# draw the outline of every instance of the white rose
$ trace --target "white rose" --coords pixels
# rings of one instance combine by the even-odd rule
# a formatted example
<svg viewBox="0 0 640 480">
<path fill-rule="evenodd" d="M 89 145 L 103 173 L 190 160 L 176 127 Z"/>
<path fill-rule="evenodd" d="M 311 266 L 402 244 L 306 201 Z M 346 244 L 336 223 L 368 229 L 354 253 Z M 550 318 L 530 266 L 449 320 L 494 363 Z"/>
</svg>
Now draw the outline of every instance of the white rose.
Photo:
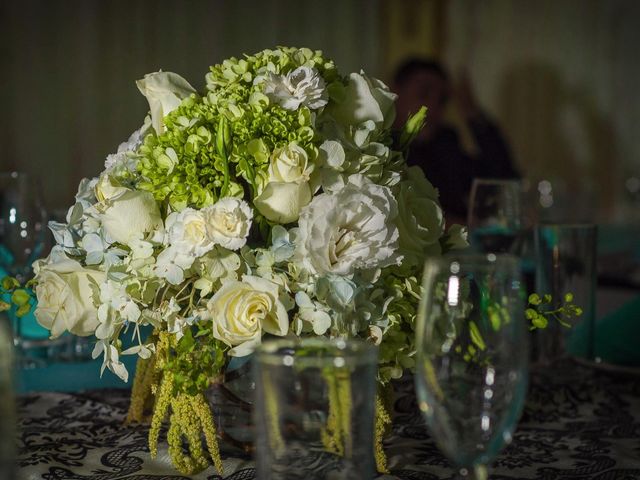
<svg viewBox="0 0 640 480">
<path fill-rule="evenodd" d="M 105 172 L 99 178 L 95 186 L 95 197 L 100 202 L 114 198 L 128 190 L 127 188 L 122 186 L 118 181 L 112 178 L 109 174 Z"/>
<path fill-rule="evenodd" d="M 158 135 L 164 132 L 164 117 L 174 110 L 179 106 L 183 99 L 188 97 L 196 91 L 184 78 L 177 74 L 170 72 L 164 72 L 161 71 L 148 74 L 142 79 L 137 81 L 136 84 L 141 93 L 146 97 L 150 107 L 153 127 Z"/>
<path fill-rule="evenodd" d="M 148 192 L 128 190 L 105 204 L 106 209 L 101 217 L 103 229 L 114 241 L 125 244 L 149 232 L 162 228 L 163 224 L 158 206 L 152 194 Z"/>
<path fill-rule="evenodd" d="M 400 183 L 397 188 L 397 194 L 399 213 L 396 223 L 400 234 L 399 244 L 401 250 L 421 257 L 428 254 L 441 254 L 439 239 L 444 234 L 445 222 L 443 212 L 438 202 L 438 192 L 425 177 L 421 167 L 412 167 L 407 170 L 408 178 Z"/>
<path fill-rule="evenodd" d="M 268 280 L 254 276 L 244 276 L 241 282 L 237 281 L 230 281 L 224 284 L 207 303 L 207 309 L 212 318 L 213 326 L 213 336 L 223 342 L 232 347 L 229 353 L 234 356 L 243 356 L 251 353 L 254 347 L 260 343 L 263 332 L 269 333 L 273 335 L 283 336 L 287 334 L 289 324 L 286 308 L 279 299 L 279 288 L 277 284 Z"/>
<path fill-rule="evenodd" d="M 325 274 L 349 275 L 360 269 L 379 268 L 397 263 L 400 259 L 397 254 L 399 232 L 394 222 L 397 215 L 397 205 L 389 188 L 374 184 L 361 175 L 352 175 L 343 189 L 331 194 L 323 194 L 316 196 L 300 215 L 299 226 L 296 239 L 296 260 L 312 273 Z"/>
<path fill-rule="evenodd" d="M 38 301 L 35 313 L 36 318 L 41 325 L 51 331 L 51 337 L 56 338 L 67 330 L 76 335 L 87 336 L 93 334 L 98 325 L 97 310 L 93 303 L 93 292 L 91 288 L 92 280 L 98 285 L 106 279 L 106 274 L 100 271 L 85 269 L 79 262 L 66 258 L 46 265 L 40 264 L 36 278 L 37 282 L 35 289 Z"/>
<path fill-rule="evenodd" d="M 368 76 L 363 73 L 350 73 L 344 94 L 344 100 L 338 103 L 332 104 L 330 113 L 336 120 L 344 125 L 358 125 L 369 120 L 374 122 L 381 129 L 387 129 L 391 127 L 395 118 L 395 101 L 397 97 L 384 83 L 377 79 Z"/>
<path fill-rule="evenodd" d="M 311 67 L 303 66 L 297 68 L 286 75 L 269 74 L 265 81 L 264 92 L 270 100 L 288 110 L 296 110 L 301 106 L 305 106 L 311 109 L 318 109 L 326 105 L 328 101 L 328 95 L 325 87 L 325 83 L 318 71 Z"/>
<path fill-rule="evenodd" d="M 167 218 L 165 223 L 168 234 L 169 243 L 173 246 L 180 247 L 187 252 L 199 257 L 210 251 L 214 245 L 207 234 L 207 226 L 203 212 L 191 208 L 187 208 L 179 212 L 173 212 Z"/>
<path fill-rule="evenodd" d="M 254 203 L 259 212 L 271 221 L 283 224 L 294 222 L 298 219 L 301 209 L 311 201 L 312 191 L 309 182 L 310 175 L 313 170 L 313 165 L 309 162 L 307 152 L 294 142 L 284 147 L 275 149 L 271 157 L 268 171 L 269 181 L 260 194 L 256 198 Z"/>
<path fill-rule="evenodd" d="M 293 182 L 308 181 L 312 169 L 309 164 L 307 152 L 296 143 L 293 142 L 284 147 L 276 148 L 270 158 L 270 164 L 268 169 L 269 177 L 269 181 L 280 182 Z"/>
<path fill-rule="evenodd" d="M 285 224 L 293 222 L 297 220 L 303 207 L 307 205 L 311 201 L 312 195 L 308 183 L 300 183 L 270 182 L 265 187 L 261 194 L 254 200 L 254 204 L 259 212 L 269 220 L 281 224 Z"/>
<path fill-rule="evenodd" d="M 243 200 L 232 197 L 227 197 L 219 200 L 213 205 L 205 208 L 202 211 L 206 225 L 207 237 L 212 243 L 217 244 L 230 250 L 237 250 L 245 245 L 251 226 L 253 213 L 251 207 Z"/>
</svg>

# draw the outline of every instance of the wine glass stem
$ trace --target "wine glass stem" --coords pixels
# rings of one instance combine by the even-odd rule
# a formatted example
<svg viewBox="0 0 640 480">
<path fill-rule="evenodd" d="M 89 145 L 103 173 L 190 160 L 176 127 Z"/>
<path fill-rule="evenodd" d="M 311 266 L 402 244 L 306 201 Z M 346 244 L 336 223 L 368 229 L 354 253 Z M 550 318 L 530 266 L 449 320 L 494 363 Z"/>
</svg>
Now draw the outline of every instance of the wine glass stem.
<svg viewBox="0 0 640 480">
<path fill-rule="evenodd" d="M 489 476 L 487 466 L 480 464 L 472 466 L 459 469 L 456 476 L 456 480 L 488 480 Z"/>
</svg>

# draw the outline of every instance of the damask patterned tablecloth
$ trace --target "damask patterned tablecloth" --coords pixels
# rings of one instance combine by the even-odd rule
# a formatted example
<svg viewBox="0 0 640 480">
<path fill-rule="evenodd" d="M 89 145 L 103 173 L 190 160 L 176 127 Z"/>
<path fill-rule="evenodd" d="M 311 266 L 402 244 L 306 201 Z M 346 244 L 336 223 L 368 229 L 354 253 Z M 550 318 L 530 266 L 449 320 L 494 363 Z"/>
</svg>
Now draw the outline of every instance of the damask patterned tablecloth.
<svg viewBox="0 0 640 480">
<path fill-rule="evenodd" d="M 527 405 L 512 443 L 499 456 L 492 469 L 491 479 L 596 479 L 600 480 L 640 479 L 640 377 L 633 374 L 601 371 L 570 361 L 565 361 L 543 371 L 533 373 Z M 150 458 L 147 443 L 147 428 L 143 426 L 124 426 L 123 421 L 128 405 L 128 390 L 97 390 L 81 393 L 36 393 L 20 397 L 18 402 L 21 431 L 19 437 L 19 478 L 55 480 L 174 480 L 186 478 L 173 471 L 165 448 L 154 461 Z M 392 474 L 379 479 L 431 480 L 452 478 L 452 470 L 427 433 L 417 408 L 411 382 L 404 382 L 397 386 L 393 432 L 385 442 Z M 211 480 L 217 479 L 242 480 L 255 479 L 252 459 L 228 456 L 225 460 L 225 476 L 221 477 L 211 469 L 191 478 Z"/>
</svg>

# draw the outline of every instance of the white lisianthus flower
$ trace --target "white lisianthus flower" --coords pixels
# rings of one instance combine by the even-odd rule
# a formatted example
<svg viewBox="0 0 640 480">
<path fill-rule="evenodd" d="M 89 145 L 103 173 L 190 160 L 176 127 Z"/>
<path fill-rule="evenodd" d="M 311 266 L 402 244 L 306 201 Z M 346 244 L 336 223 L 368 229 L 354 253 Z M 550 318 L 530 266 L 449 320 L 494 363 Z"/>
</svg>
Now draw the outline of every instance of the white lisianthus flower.
<svg viewBox="0 0 640 480">
<path fill-rule="evenodd" d="M 196 91 L 184 78 L 177 74 L 170 72 L 164 72 L 161 71 L 145 75 L 143 79 L 137 81 L 136 84 L 141 93 L 145 96 L 149 104 L 150 108 L 152 123 L 154 129 L 158 135 L 164 133 L 164 117 L 174 110 L 179 106 L 183 99 L 188 97 Z"/>
<path fill-rule="evenodd" d="M 170 245 L 178 247 L 184 251 L 192 254 L 197 257 L 203 256 L 213 248 L 214 244 L 207 234 L 207 226 L 202 211 L 196 210 L 192 208 L 187 208 L 179 212 L 173 212 L 167 218 L 165 224 Z"/>
<path fill-rule="evenodd" d="M 256 276 L 245 275 L 241 281 L 230 281 L 224 284 L 207 303 L 207 310 L 213 324 L 213 336 L 233 348 L 228 353 L 233 356 L 244 356 L 251 353 L 254 347 L 260 343 L 263 333 L 281 336 L 287 335 L 289 324 L 287 312 L 285 307 L 279 298 L 279 288 L 278 284 Z"/>
<path fill-rule="evenodd" d="M 206 226 L 207 237 L 210 242 L 221 246 L 230 250 L 237 250 L 245 245 L 252 224 L 253 212 L 250 206 L 243 200 L 233 197 L 228 197 L 218 200 L 214 205 L 204 208 L 202 212 Z"/>
<path fill-rule="evenodd" d="M 109 201 L 104 206 L 105 210 L 101 216 L 102 226 L 111 239 L 122 244 L 126 244 L 130 241 L 139 238 L 140 234 L 145 234 L 164 227 L 158 206 L 152 194 L 148 192 L 135 190 L 127 190 Z"/>
<path fill-rule="evenodd" d="M 407 179 L 401 182 L 397 187 L 397 196 L 399 212 L 396 222 L 400 235 L 399 243 L 401 251 L 410 253 L 420 259 L 429 254 L 441 254 L 439 239 L 444 234 L 445 222 L 443 212 L 438 202 L 438 192 L 425 177 L 421 168 L 415 166 L 407 169 Z"/>
<path fill-rule="evenodd" d="M 56 338 L 67 330 L 76 335 L 85 336 L 93 334 L 99 323 L 97 317 L 97 310 L 94 305 L 92 284 L 96 287 L 106 279 L 106 273 L 84 268 L 79 262 L 66 258 L 58 258 L 56 262 L 47 264 L 43 261 L 38 263 L 36 279 L 37 283 L 35 289 L 38 302 L 35 312 L 35 316 L 40 324 L 51 331 L 51 337 Z"/>
<path fill-rule="evenodd" d="M 345 88 L 343 101 L 331 105 L 330 114 L 340 123 L 344 125 L 358 125 L 367 121 L 373 121 L 379 129 L 385 130 L 391 127 L 395 118 L 395 101 L 397 97 L 382 81 L 368 76 L 362 73 L 351 73 L 348 78 L 348 82 Z"/>
<path fill-rule="evenodd" d="M 322 275 L 326 274 L 349 275 L 360 269 L 380 268 L 398 263 L 400 259 L 397 254 L 399 232 L 394 222 L 397 215 L 397 204 L 389 188 L 374 184 L 361 175 L 352 175 L 345 187 L 333 194 L 322 194 L 315 197 L 312 202 L 301 212 L 296 240 L 296 260 L 312 273 Z"/>
<path fill-rule="evenodd" d="M 287 110 L 297 110 L 301 106 L 305 106 L 313 110 L 321 108 L 327 104 L 328 100 L 328 96 L 325 86 L 325 82 L 317 70 L 313 68 L 305 66 L 301 66 L 285 75 L 279 75 L 272 73 L 267 76 L 264 87 L 264 92 L 270 100 L 281 106 Z"/>
</svg>

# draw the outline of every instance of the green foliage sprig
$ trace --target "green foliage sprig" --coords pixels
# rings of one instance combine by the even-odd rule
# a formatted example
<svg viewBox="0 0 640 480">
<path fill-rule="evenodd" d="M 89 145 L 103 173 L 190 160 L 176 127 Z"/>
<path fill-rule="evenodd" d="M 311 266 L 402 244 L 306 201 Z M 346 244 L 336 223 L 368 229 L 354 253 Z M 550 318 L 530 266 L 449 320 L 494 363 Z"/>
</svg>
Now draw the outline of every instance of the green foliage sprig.
<svg viewBox="0 0 640 480">
<path fill-rule="evenodd" d="M 172 373 L 173 379 L 174 393 L 182 392 L 192 396 L 205 391 L 209 386 L 212 376 L 219 374 L 223 369 L 225 362 L 225 351 L 229 348 L 218 340 L 214 339 L 210 326 L 199 325 L 185 330 L 184 336 L 176 343 L 175 348 L 170 349 L 167 361 L 164 366 L 164 370 Z"/>
<path fill-rule="evenodd" d="M 557 308 L 553 308 L 553 297 L 549 294 L 540 295 L 535 292 L 528 297 L 528 306 L 525 311 L 526 318 L 531 321 L 531 325 L 530 330 L 543 329 L 547 327 L 550 319 L 556 320 L 559 324 L 566 328 L 571 328 L 571 324 L 567 321 L 581 316 L 583 312 L 582 308 L 573 303 L 574 297 L 572 293 L 566 293 L 563 298 L 563 303 Z"/>
</svg>

